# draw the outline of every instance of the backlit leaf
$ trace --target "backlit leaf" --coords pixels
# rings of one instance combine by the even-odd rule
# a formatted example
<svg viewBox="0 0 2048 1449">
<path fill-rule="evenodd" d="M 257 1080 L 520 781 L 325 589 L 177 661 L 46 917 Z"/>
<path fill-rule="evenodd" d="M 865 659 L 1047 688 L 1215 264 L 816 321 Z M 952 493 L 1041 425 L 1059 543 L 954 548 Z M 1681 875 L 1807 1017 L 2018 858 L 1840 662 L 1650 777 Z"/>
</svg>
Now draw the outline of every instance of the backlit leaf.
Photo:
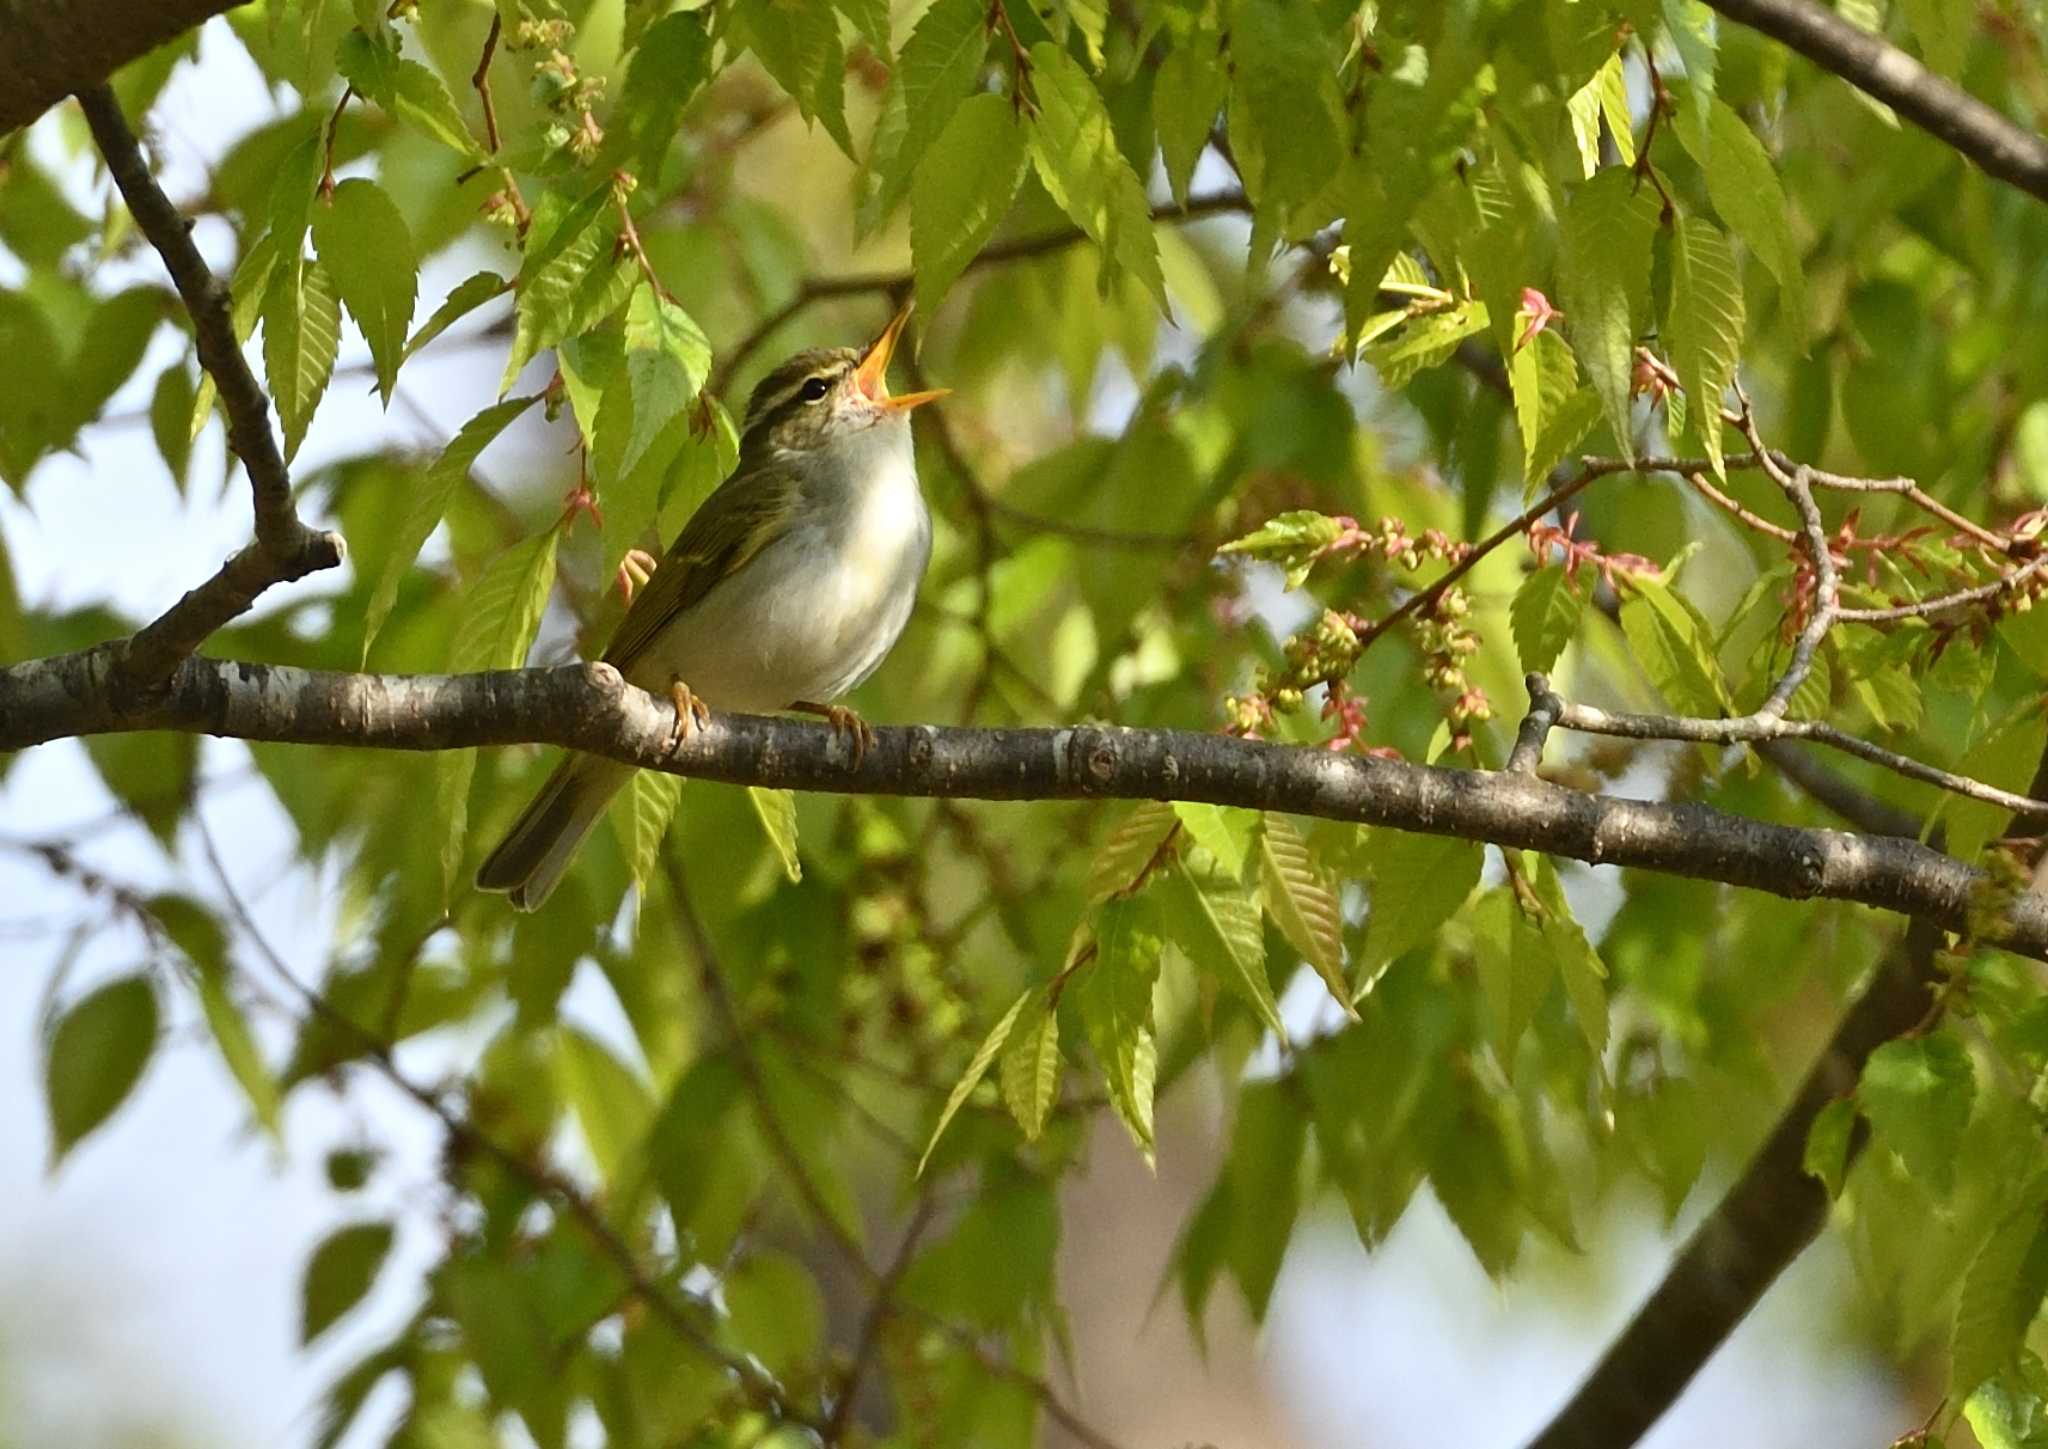
<svg viewBox="0 0 2048 1449">
<path fill-rule="evenodd" d="M 951 285 L 990 238 L 1007 213 L 1023 179 L 1026 163 L 1024 127 L 1005 98 L 984 92 L 961 103 L 916 172 L 911 189 L 911 240 L 915 268 L 918 312 L 928 323 Z"/>
<path fill-rule="evenodd" d="M 1287 940 L 1308 961 L 1346 1012 L 1355 1016 L 1342 958 L 1341 923 L 1334 888 L 1311 858 L 1306 841 L 1287 818 L 1268 811 L 1260 838 L 1260 899 L 1265 911 Z"/>
<path fill-rule="evenodd" d="M 160 1015 L 155 991 L 147 976 L 126 976 L 98 987 L 61 1013 L 45 1043 L 44 1085 L 50 1125 L 52 1166 L 112 1115 L 138 1082 L 156 1046 Z"/>
</svg>

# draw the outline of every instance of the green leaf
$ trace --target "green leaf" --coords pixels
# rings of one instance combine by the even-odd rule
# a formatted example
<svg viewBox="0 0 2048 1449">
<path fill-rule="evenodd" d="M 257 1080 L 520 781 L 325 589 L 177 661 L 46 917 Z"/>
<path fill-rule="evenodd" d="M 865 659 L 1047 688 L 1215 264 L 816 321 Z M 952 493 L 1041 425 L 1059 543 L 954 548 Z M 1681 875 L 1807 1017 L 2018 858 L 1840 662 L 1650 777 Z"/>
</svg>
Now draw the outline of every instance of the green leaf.
<svg viewBox="0 0 2048 1449">
<path fill-rule="evenodd" d="M 367 606 L 362 660 L 367 661 L 370 649 L 395 602 L 401 579 L 413 564 L 426 541 L 440 523 L 456 487 L 466 478 L 477 457 L 510 423 L 536 401 L 530 396 L 501 402 L 474 416 L 452 439 L 419 482 Z"/>
<path fill-rule="evenodd" d="M 629 261 L 614 256 L 614 222 L 606 213 L 612 197 L 609 182 L 566 205 L 543 236 L 543 215 L 538 206 L 517 283 L 514 336 L 500 384 L 501 395 L 508 390 L 533 356 L 597 322 L 622 300 L 637 274 Z"/>
<path fill-rule="evenodd" d="M 1744 330 L 1744 307 L 1739 275 L 1726 237 L 1712 224 L 1694 217 L 1678 223 L 1672 255 L 1672 287 L 1665 332 L 1673 363 L 1695 417 L 1700 438 L 1717 475 L 1724 477 L 1720 411 L 1724 392 L 1734 378 Z"/>
<path fill-rule="evenodd" d="M 604 1044 L 581 1030 L 567 1026 L 560 1028 L 555 1064 L 561 1096 L 573 1111 L 602 1181 L 616 1185 L 639 1168 L 639 1156 L 654 1120 L 655 1103 L 644 1081 Z"/>
<path fill-rule="evenodd" d="M 406 338 L 416 301 L 417 263 L 404 218 L 385 192 L 374 182 L 354 177 L 338 184 L 332 196 L 314 204 L 312 229 L 316 251 L 370 349 L 381 395 L 387 406 L 406 347 Z"/>
<path fill-rule="evenodd" d="M 1473 939 L 1473 965 L 1485 1008 L 1494 1056 L 1508 1079 L 1514 1079 L 1517 1047 L 1556 976 L 1557 960 L 1538 930 L 1525 919 L 1510 890 L 1498 886 L 1482 894 L 1469 913 Z"/>
<path fill-rule="evenodd" d="M 1323 550 L 1343 535 L 1343 526 L 1335 519 L 1313 510 L 1293 510 L 1275 516 L 1251 533 L 1220 546 L 1217 550 L 1218 555 L 1242 554 L 1279 565 L 1287 570 L 1287 582 L 1290 589 L 1301 587 Z"/>
<path fill-rule="evenodd" d="M 2043 1373 L 2039 1360 L 2026 1350 L 2022 1350 L 2023 1372 L 2009 1377 L 2001 1376 L 1981 1385 L 1964 1405 L 1963 1413 L 1981 1449 L 2042 1449 L 2048 1442 L 2048 1398 L 2042 1390 Z M 1927 1449 L 1940 1449 L 1932 1441 Z"/>
<path fill-rule="evenodd" d="M 1878 1048 L 1865 1063 L 1857 1098 L 1880 1138 L 1898 1155 L 1913 1176 L 1923 1182 L 1937 1198 L 1946 1197 L 1953 1182 L 1955 1159 L 1975 1096 L 1975 1080 L 1969 1055 L 1952 1035 L 1940 1034 L 1891 1041 Z"/>
<path fill-rule="evenodd" d="M 1366 346 L 1359 355 L 1375 369 L 1386 389 L 1397 390 L 1406 386 L 1419 373 L 1449 360 L 1461 342 L 1487 329 L 1490 315 L 1482 304 L 1464 302 L 1442 311 L 1430 313 L 1407 322 L 1395 337 Z"/>
<path fill-rule="evenodd" d="M 460 673 L 519 668 L 524 663 L 553 586 L 559 530 L 551 527 L 536 537 L 501 551 L 486 566 L 462 597 L 462 612 L 456 622 L 450 657 L 450 671 Z M 444 903 L 451 901 L 462 867 L 467 830 L 467 800 L 475 762 L 475 748 L 445 751 L 436 760 L 435 820 L 441 847 Z"/>
<path fill-rule="evenodd" d="M 191 964 L 203 1013 L 226 1066 L 247 1097 L 258 1121 L 274 1142 L 281 1142 L 281 1095 L 275 1078 L 265 1063 L 244 1016 L 229 994 L 230 968 L 227 939 L 221 925 L 205 907 L 188 897 L 169 894 L 152 897 L 147 910 Z"/>
<path fill-rule="evenodd" d="M 1544 911 L 1539 932 L 1556 960 L 1560 978 L 1596 1068 L 1604 1074 L 1603 1061 L 1609 1038 L 1609 1019 L 1606 980 L 1608 971 L 1572 911 L 1553 861 L 1539 855 L 1529 863 L 1528 876 L 1534 895 Z"/>
<path fill-rule="evenodd" d="M 1102 1069 L 1111 1105 L 1125 1124 L 1149 1166 L 1154 1160 L 1153 1110 L 1157 1063 L 1152 997 L 1158 977 L 1162 943 L 1143 902 L 1121 898 L 1100 905 L 1093 920 L 1098 957 L 1079 991 L 1081 1018 L 1091 1046 Z"/>
<path fill-rule="evenodd" d="M 1212 30 L 1200 30 L 1168 52 L 1158 71 L 1153 90 L 1153 120 L 1160 142 L 1166 173 L 1175 199 L 1185 205 L 1195 165 L 1208 144 L 1228 92 L 1230 75 L 1217 50 L 1218 35 Z"/>
<path fill-rule="evenodd" d="M 395 1231 L 387 1222 L 349 1224 L 328 1235 L 316 1248 L 308 1261 L 301 1289 L 301 1345 L 309 1345 L 366 1297 L 392 1247 Z"/>
<path fill-rule="evenodd" d="M 358 93 L 382 109 L 472 161 L 484 161 L 486 155 L 469 132 L 456 105 L 438 75 L 423 65 L 401 57 L 395 46 L 381 34 L 373 38 L 358 29 L 343 38 L 337 57 L 337 69 Z"/>
<path fill-rule="evenodd" d="M 1539 489 L 1562 456 L 1584 437 L 1598 417 L 1598 397 L 1579 388 L 1576 362 L 1564 340 L 1546 329 L 1515 350 L 1508 368 L 1514 411 L 1523 441 L 1525 493 Z"/>
<path fill-rule="evenodd" d="M 1047 192 L 1076 225 L 1099 247 L 1107 265 L 1136 275 L 1164 311 L 1167 307 L 1163 275 L 1144 188 L 1116 144 L 1111 118 L 1092 80 L 1065 52 L 1049 42 L 1039 42 L 1030 52 L 1040 109 L 1031 128 L 1029 150 L 1034 167 Z"/>
<path fill-rule="evenodd" d="M 1678 135 L 1704 173 L 1709 197 L 1721 218 L 1755 253 L 1779 284 L 1784 312 L 1794 320 L 1795 336 L 1805 336 L 1804 284 L 1799 248 L 1791 226 L 1791 204 L 1769 155 L 1746 123 L 1727 103 L 1715 97 L 1705 124 L 1679 124 Z"/>
<path fill-rule="evenodd" d="M 1287 219 L 1326 189 L 1343 166 L 1349 129 L 1337 96 L 1331 49 L 1314 6 L 1277 0 L 1239 0 L 1233 8 L 1230 43 L 1232 85 L 1231 135 L 1239 141 L 1240 117 L 1256 132 L 1255 146 L 1262 161 L 1254 201 L 1284 235 L 1291 230 Z"/>
<path fill-rule="evenodd" d="M 1050 1010 L 1042 993 L 1029 993 L 1030 1005 L 1012 1031 L 1012 1040 L 1003 1055 L 999 1071 L 999 1087 L 1004 1101 L 1027 1141 L 1037 1142 L 1058 1099 L 1061 1062 L 1057 1011 Z"/>
<path fill-rule="evenodd" d="M 1954 767 L 1968 777 L 2014 792 L 2027 792 L 2044 751 L 2044 736 L 2048 728 L 2035 704 L 2030 700 L 1984 730 Z M 1988 842 L 2002 835 L 2012 818 L 2012 813 L 1993 805 L 1947 794 L 1939 803 L 1934 814 L 1946 832 L 1946 851 L 1964 861 L 1974 860 Z"/>
<path fill-rule="evenodd" d="M 1816 1116 L 1809 1129 L 1802 1159 L 1802 1170 L 1822 1182 L 1830 1198 L 1840 1197 L 1847 1168 L 1849 1145 L 1859 1114 L 1855 1100 L 1850 1097 L 1839 1097 L 1827 1103 Z"/>
<path fill-rule="evenodd" d="M 783 1252 L 761 1251 L 747 1255 L 724 1277 L 720 1292 L 731 1318 L 732 1332 L 750 1356 L 757 1357 L 774 1375 L 787 1376 L 814 1361 L 825 1336 L 826 1305 L 818 1284 L 801 1261 Z"/>
<path fill-rule="evenodd" d="M 965 1071 L 953 1087 L 919 1159 L 915 1175 L 921 1175 L 946 1128 L 997 1058 L 1024 1008 L 1034 993 L 1028 989 L 1021 993 L 985 1037 Z"/>
<path fill-rule="evenodd" d="M 185 363 L 179 358 L 163 370 L 152 393 L 150 420 L 153 439 L 168 470 L 182 493 L 186 484 L 192 443 L 190 421 L 196 399 L 195 387 Z"/>
<path fill-rule="evenodd" d="M 837 16 L 829 6 L 818 2 L 793 5 L 769 3 L 731 11 L 749 45 L 766 70 L 796 102 L 805 122 L 819 122 L 849 158 L 854 153 L 845 115 L 844 80 L 846 63 Z"/>
<path fill-rule="evenodd" d="M 1977 1387 L 2014 1364 L 2048 1289 L 2048 1176 L 2037 1174 L 2022 1187 L 2017 1204 L 1989 1233 L 1965 1271 L 1956 1304 L 1950 1350 L 1949 1401 L 1965 1401 Z"/>
<path fill-rule="evenodd" d="M 1363 832 L 1357 858 L 1370 874 L 1370 897 L 1361 963 L 1368 980 L 1386 965 L 1427 941 L 1462 907 L 1481 877 L 1484 847 L 1469 841 L 1376 828 Z"/>
<path fill-rule="evenodd" d="M 997 229 L 1014 200 L 1026 170 L 1025 130 L 1007 99 L 984 92 L 961 103 L 915 173 L 911 188 L 911 238 L 919 313 L 929 323 L 949 288 Z"/>
<path fill-rule="evenodd" d="M 925 154 L 946 127 L 956 109 L 970 94 L 986 57 L 989 38 L 988 7 L 984 0 L 937 0 L 920 19 L 899 51 L 891 85 L 891 102 L 901 106 L 901 130 L 886 147 L 880 124 L 868 164 L 873 186 L 872 201 L 863 209 L 866 232 L 881 224 L 903 199 Z"/>
<path fill-rule="evenodd" d="M 174 844 L 178 825 L 192 804 L 198 764 L 197 740 L 191 735 L 164 733 L 120 733 L 88 736 L 84 742 L 87 753 L 105 785 L 125 809 L 133 813 L 168 850 Z"/>
<path fill-rule="evenodd" d="M 1235 878 L 1212 873 L 1196 874 L 1183 859 L 1163 875 L 1161 908 L 1168 933 L 1193 962 L 1250 1005 L 1264 1026 L 1284 1039 L 1285 1031 L 1266 972 L 1266 953 L 1259 906 L 1251 893 L 1237 884 Z"/>
<path fill-rule="evenodd" d="M 1963 68 L 1973 28 L 1967 8 L 1960 10 L 1947 0 L 1903 0 L 1902 7 L 1925 62 L 1930 68 L 1953 79 L 1958 78 Z"/>
<path fill-rule="evenodd" d="M 278 254 L 274 237 L 267 232 L 252 244 L 243 255 L 231 280 L 230 293 L 231 318 L 237 341 L 246 344 L 253 335 L 277 265 Z M 217 394 L 216 384 L 210 373 L 202 369 L 193 402 L 188 436 L 196 440 L 212 413 Z"/>
<path fill-rule="evenodd" d="M 1086 891 L 1091 905 L 1132 890 L 1156 864 L 1169 837 L 1180 825 L 1171 804 L 1147 801 L 1135 806 L 1101 846 L 1090 867 Z"/>
<path fill-rule="evenodd" d="M 794 792 L 790 790 L 751 786 L 747 790 L 753 807 L 789 881 L 798 883 L 802 878 L 802 868 L 798 850 L 796 805 Z"/>
<path fill-rule="evenodd" d="M 632 55 L 621 96 L 619 119 L 632 139 L 632 153 L 642 174 L 650 178 L 657 177 L 678 130 L 685 109 L 712 74 L 713 47 L 704 12 L 681 11 L 662 16 L 649 26 Z"/>
<path fill-rule="evenodd" d="M 495 272 L 486 270 L 473 274 L 455 287 L 427 321 L 406 343 L 399 359 L 401 365 L 437 338 L 452 324 L 484 304 L 503 294 L 512 284 Z"/>
<path fill-rule="evenodd" d="M 1619 446 L 1630 461 L 1635 457 L 1631 408 L 1635 344 L 1639 318 L 1646 318 L 1657 211 L 1654 196 L 1626 168 L 1610 168 L 1576 189 L 1565 207 L 1560 272 L 1560 297 L 1573 346 L 1600 401 Z"/>
<path fill-rule="evenodd" d="M 155 989 L 147 976 L 135 975 L 118 979 L 93 990 L 58 1017 L 45 1043 L 44 1084 L 52 1141 L 51 1167 L 55 1167 L 80 1141 L 106 1121 L 123 1102 L 139 1080 L 157 1043 L 159 1012 Z"/>
<path fill-rule="evenodd" d="M 292 461 L 331 378 L 339 347 L 340 309 L 332 280 L 324 263 L 316 261 L 303 267 L 295 280 L 290 267 L 280 267 L 273 276 L 263 310 L 265 371 L 283 431 L 285 460 Z"/>
<path fill-rule="evenodd" d="M 1231 1202 L 1237 1206 L 1225 1258 L 1255 1323 L 1262 1322 L 1294 1231 L 1300 1200 L 1301 1161 L 1306 1145 L 1308 1117 L 1286 1083 L 1276 1080 L 1246 1084 L 1239 1095 L 1229 1154 L 1223 1172 Z"/>
<path fill-rule="evenodd" d="M 1627 97 L 1625 73 L 1620 53 L 1611 53 L 1595 74 L 1566 102 L 1584 178 L 1592 178 L 1600 167 L 1601 122 L 1606 121 L 1624 169 L 1634 166 L 1636 158 Z"/>
<path fill-rule="evenodd" d="M 1187 801 L 1175 801 L 1172 806 L 1175 815 L 1195 842 L 1213 855 L 1222 871 L 1232 880 L 1241 880 L 1252 849 L 1260 818 L 1259 812 L 1252 809 Z"/>
<path fill-rule="evenodd" d="M 1324 873 L 1312 861 L 1306 841 L 1286 817 L 1268 811 L 1260 838 L 1260 899 L 1265 911 L 1286 939 L 1307 960 L 1348 1015 L 1356 1016 L 1342 960 L 1341 923 L 1335 892 Z"/>
<path fill-rule="evenodd" d="M 1524 672 L 1548 672 L 1576 632 L 1586 601 L 1560 564 L 1549 564 L 1528 575 L 1517 590 L 1509 609 L 1511 630 Z"/>
<path fill-rule="evenodd" d="M 1620 611 L 1623 629 L 1634 654 L 1669 706 L 1687 715 L 1709 717 L 1734 713 L 1734 706 L 1714 648 L 1712 630 L 1692 606 L 1665 583 L 1639 574 L 1626 580 L 1627 596 Z"/>
<path fill-rule="evenodd" d="M 668 431 L 679 417 L 685 416 L 710 370 L 710 343 L 688 313 L 643 282 L 634 288 L 628 306 L 620 364 L 606 385 L 596 416 L 594 462 L 601 488 L 635 471 L 665 435 L 671 440 L 667 450 L 671 457 L 681 446 L 681 435 Z M 646 519 L 651 522 L 655 509 L 645 509 Z"/>
<path fill-rule="evenodd" d="M 1704 123 L 1716 85 L 1717 48 L 1714 17 L 1708 6 L 1700 0 L 1661 0 L 1669 33 L 1683 63 L 1687 82 L 1685 102 L 1691 107 L 1696 122 Z"/>
<path fill-rule="evenodd" d="M 647 882 L 652 879 L 659 850 L 680 802 L 684 782 L 682 777 L 651 769 L 635 771 L 630 790 L 629 834 L 625 843 L 630 872 L 639 899 L 644 899 Z"/>
</svg>

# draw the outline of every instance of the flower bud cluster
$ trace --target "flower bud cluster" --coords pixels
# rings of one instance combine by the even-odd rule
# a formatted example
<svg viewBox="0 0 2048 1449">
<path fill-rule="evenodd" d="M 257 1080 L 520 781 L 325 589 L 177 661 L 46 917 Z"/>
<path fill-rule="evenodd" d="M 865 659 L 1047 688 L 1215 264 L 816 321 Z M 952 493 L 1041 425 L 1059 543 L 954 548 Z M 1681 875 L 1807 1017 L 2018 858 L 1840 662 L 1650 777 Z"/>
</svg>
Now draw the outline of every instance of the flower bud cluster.
<svg viewBox="0 0 2048 1449">
<path fill-rule="evenodd" d="M 604 92 L 604 77 L 581 75 L 573 57 L 563 48 L 573 29 L 566 20 L 527 21 L 518 28 L 516 49 L 532 47 L 546 52 L 533 66 L 532 93 L 535 103 L 554 115 L 543 134 L 549 152 L 566 152 L 585 165 L 597 156 L 605 135 L 593 111 Z"/>
</svg>

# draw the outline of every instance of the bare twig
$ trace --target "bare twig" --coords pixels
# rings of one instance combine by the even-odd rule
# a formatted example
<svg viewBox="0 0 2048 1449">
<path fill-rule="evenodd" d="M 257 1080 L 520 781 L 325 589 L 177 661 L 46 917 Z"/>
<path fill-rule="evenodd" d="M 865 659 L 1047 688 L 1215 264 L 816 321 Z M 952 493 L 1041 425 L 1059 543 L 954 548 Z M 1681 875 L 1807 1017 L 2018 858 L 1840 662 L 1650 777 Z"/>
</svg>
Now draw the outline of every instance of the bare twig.
<svg viewBox="0 0 2048 1449">
<path fill-rule="evenodd" d="M 248 365 L 233 329 L 227 286 L 212 274 L 191 238 L 189 227 L 153 179 L 111 91 L 103 86 L 79 96 L 88 124 L 136 223 L 161 256 L 192 319 L 199 360 L 214 379 L 227 414 L 229 445 L 248 473 L 253 496 L 255 540 L 234 554 L 213 577 L 190 592 L 122 645 L 118 669 L 128 689 L 138 696 L 157 690 L 209 635 L 242 613 L 268 588 L 340 564 L 346 547 L 339 533 L 310 529 L 300 521 L 294 505 L 288 472 L 268 419 L 268 401 Z"/>
<path fill-rule="evenodd" d="M 500 148 L 500 134 L 489 79 L 489 70 L 495 55 L 502 31 L 502 13 L 494 8 L 491 21 L 478 63 L 470 79 L 471 84 L 480 98 L 486 133 L 486 147 L 488 154 L 495 156 Z"/>
<path fill-rule="evenodd" d="M 882 1328 L 894 1311 L 894 1297 L 903 1277 L 915 1259 L 915 1252 L 935 1212 L 936 1202 L 929 1190 L 922 1194 L 893 1258 L 873 1285 L 871 1301 L 863 1320 L 853 1356 L 822 1434 L 824 1445 L 835 1446 L 844 1443 L 857 1409 L 862 1383 L 878 1348 Z"/>
</svg>

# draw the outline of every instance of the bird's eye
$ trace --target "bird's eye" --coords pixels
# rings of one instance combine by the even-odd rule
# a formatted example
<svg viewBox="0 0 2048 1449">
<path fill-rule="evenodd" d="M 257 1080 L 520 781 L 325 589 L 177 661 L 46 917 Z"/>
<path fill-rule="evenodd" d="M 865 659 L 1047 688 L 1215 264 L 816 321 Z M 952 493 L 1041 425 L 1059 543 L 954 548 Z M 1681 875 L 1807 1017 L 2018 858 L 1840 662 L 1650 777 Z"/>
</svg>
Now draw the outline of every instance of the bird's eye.
<svg viewBox="0 0 2048 1449">
<path fill-rule="evenodd" d="M 821 375 L 805 380 L 798 395 L 803 402 L 813 402 L 823 399 L 830 390 L 830 381 Z"/>
</svg>

